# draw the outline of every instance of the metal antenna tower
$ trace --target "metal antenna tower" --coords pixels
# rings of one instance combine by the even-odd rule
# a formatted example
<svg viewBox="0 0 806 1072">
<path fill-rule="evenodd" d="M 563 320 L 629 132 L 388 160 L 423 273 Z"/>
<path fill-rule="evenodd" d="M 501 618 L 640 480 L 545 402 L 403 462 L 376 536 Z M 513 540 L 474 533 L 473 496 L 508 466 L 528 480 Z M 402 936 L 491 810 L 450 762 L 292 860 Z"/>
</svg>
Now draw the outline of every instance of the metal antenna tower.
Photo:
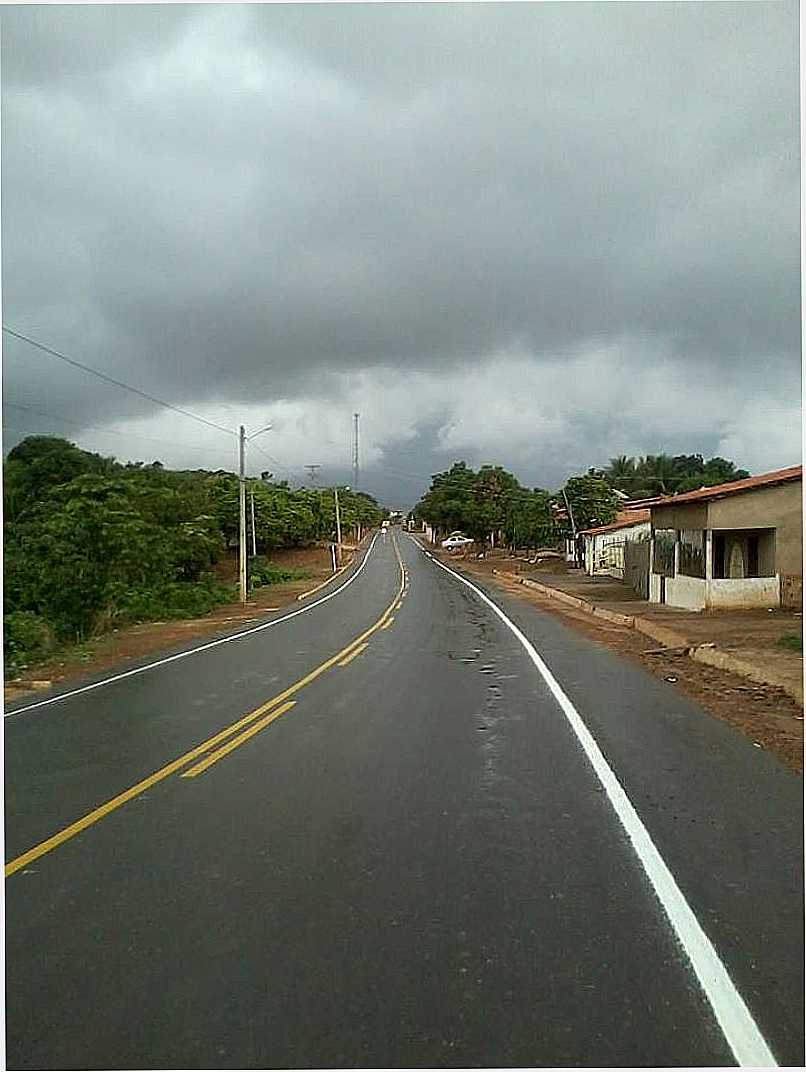
<svg viewBox="0 0 806 1072">
<path fill-rule="evenodd" d="M 353 413 L 353 457 L 352 461 L 353 477 L 353 489 L 357 491 L 359 484 L 359 413 Z"/>
<path fill-rule="evenodd" d="M 308 471 L 310 480 L 313 485 L 315 482 L 315 478 L 317 470 L 321 468 L 321 464 L 318 463 L 314 464 L 308 464 L 303 467 Z"/>
</svg>

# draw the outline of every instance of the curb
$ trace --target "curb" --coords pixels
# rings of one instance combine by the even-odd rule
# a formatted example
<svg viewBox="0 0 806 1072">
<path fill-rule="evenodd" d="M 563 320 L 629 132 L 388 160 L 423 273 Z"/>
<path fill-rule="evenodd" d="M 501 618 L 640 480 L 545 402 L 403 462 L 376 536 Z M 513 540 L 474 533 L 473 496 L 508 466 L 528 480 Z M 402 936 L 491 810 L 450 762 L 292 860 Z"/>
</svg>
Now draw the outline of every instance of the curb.
<svg viewBox="0 0 806 1072">
<path fill-rule="evenodd" d="M 718 648 L 701 645 L 689 651 L 690 657 L 696 661 L 717 668 L 732 672 L 761 684 L 764 684 L 779 688 L 803 707 L 804 701 L 804 692 L 802 683 L 794 684 L 790 681 L 781 679 L 778 675 L 763 668 L 747 662 L 727 652 L 722 651 Z"/>
<path fill-rule="evenodd" d="M 782 678 L 774 672 L 745 661 L 708 643 L 694 644 L 684 635 L 644 617 L 619 614 L 597 606 L 581 598 L 510 572 L 493 569 L 494 574 L 534 589 L 547 597 L 578 608 L 592 615 L 628 628 L 632 628 L 670 648 L 685 649 L 688 656 L 699 663 L 731 672 L 759 683 L 779 688 L 803 707 L 804 701 L 803 685 Z"/>
</svg>

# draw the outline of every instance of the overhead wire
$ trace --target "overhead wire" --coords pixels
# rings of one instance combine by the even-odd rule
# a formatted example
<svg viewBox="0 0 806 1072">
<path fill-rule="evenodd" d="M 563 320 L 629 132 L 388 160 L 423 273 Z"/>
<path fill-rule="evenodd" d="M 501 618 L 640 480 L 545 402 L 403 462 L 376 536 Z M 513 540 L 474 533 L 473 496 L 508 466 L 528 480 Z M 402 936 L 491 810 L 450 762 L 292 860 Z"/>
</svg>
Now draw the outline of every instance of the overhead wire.
<svg viewBox="0 0 806 1072">
<path fill-rule="evenodd" d="M 248 442 L 248 447 L 256 449 L 277 467 L 293 476 L 300 478 L 300 472 L 285 465 L 268 452 L 257 443 Z"/>
<path fill-rule="evenodd" d="M 101 435 L 108 435 L 126 439 L 133 439 L 172 447 L 183 446 L 175 441 L 170 441 L 152 437 L 144 436 L 134 433 L 117 432 L 110 429 L 104 429 L 94 425 L 86 425 L 81 422 L 69 419 L 26 404 L 4 400 L 2 404 L 4 408 L 8 407 L 33 413 L 51 420 L 55 420 L 67 424 L 76 426 L 85 430 L 95 432 Z M 220 456 L 220 452 L 211 447 L 201 447 L 194 444 L 191 448 L 195 451 L 199 451 Z"/>
<path fill-rule="evenodd" d="M 236 435 L 235 431 L 224 427 L 216 423 L 157 397 L 80 362 L 26 335 L 15 330 L 4 324 L 2 328 L 3 332 L 28 344 L 70 365 L 118 387 L 128 391 L 172 411 L 180 414 L 229 435 Z"/>
</svg>

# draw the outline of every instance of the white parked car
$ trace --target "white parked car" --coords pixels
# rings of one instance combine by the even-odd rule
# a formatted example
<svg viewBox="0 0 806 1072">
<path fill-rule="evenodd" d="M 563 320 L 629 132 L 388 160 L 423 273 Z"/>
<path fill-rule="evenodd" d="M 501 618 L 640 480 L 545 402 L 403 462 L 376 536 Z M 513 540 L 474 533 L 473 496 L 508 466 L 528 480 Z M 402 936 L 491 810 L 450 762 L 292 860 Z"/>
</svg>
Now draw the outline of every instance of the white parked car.
<svg viewBox="0 0 806 1072">
<path fill-rule="evenodd" d="M 474 543 L 473 540 L 465 536 L 457 534 L 453 534 L 441 542 L 441 548 L 448 550 L 452 550 L 470 545 Z"/>
</svg>

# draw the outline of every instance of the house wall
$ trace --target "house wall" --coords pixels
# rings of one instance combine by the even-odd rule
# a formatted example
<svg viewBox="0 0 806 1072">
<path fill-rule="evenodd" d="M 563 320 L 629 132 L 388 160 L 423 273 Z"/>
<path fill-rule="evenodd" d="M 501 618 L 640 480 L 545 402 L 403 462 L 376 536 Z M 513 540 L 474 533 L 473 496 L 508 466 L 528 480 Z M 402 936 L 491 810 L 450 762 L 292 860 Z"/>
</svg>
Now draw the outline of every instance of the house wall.
<svg viewBox="0 0 806 1072">
<path fill-rule="evenodd" d="M 706 605 L 706 589 L 707 583 L 704 579 L 690 577 L 683 575 L 666 578 L 666 604 L 686 609 L 698 611 L 704 609 Z"/>
<path fill-rule="evenodd" d="M 708 503 L 707 525 L 703 526 L 718 529 L 741 529 L 776 528 L 774 573 L 802 576 L 802 481 L 798 480 L 782 485 L 759 488 Z"/>
<path fill-rule="evenodd" d="M 707 583 L 707 608 L 712 609 L 748 609 L 756 607 L 767 607 L 778 606 L 780 601 L 780 584 L 778 576 L 772 577 L 756 577 L 740 579 L 713 579 Z"/>
<path fill-rule="evenodd" d="M 650 537 L 651 527 L 649 522 L 642 522 L 635 525 L 623 527 L 612 531 L 585 537 L 585 570 L 589 575 L 604 574 L 622 578 L 624 573 L 624 560 L 623 547 L 626 542 Z"/>
<path fill-rule="evenodd" d="M 651 506 L 651 513 L 652 527 L 656 529 L 707 529 L 707 509 L 706 504 L 698 503 L 691 503 L 674 506 Z"/>
<path fill-rule="evenodd" d="M 659 604 L 661 601 L 661 587 L 663 579 L 660 575 L 653 573 L 650 569 L 649 580 L 649 602 Z"/>
</svg>

